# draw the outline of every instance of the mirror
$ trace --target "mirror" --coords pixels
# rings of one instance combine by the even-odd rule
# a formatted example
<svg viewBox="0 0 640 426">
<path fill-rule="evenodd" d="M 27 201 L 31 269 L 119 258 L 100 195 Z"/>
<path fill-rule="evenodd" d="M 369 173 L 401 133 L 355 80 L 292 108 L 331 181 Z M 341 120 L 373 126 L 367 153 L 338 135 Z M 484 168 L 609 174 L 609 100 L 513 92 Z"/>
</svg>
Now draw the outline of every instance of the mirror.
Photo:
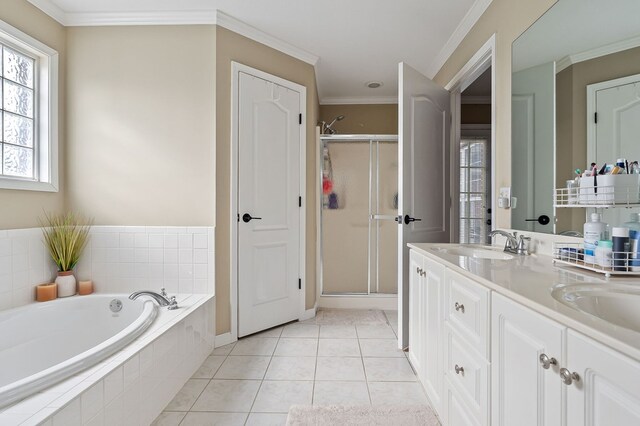
<svg viewBox="0 0 640 426">
<path fill-rule="evenodd" d="M 599 169 L 604 163 L 611 165 L 621 157 L 631 163 L 640 160 L 640 0 L 559 0 L 512 44 L 512 195 L 518 199 L 511 213 L 513 229 L 550 233 L 582 232 L 585 218 L 594 209 L 554 207 L 554 188 L 567 188 L 567 181 L 576 179 L 576 168 L 583 172 L 594 162 Z M 616 227 L 629 220 L 629 213 L 640 211 L 636 209 L 598 209 L 606 223 Z M 542 215 L 548 215 L 552 220 L 545 225 L 536 220 Z"/>
</svg>

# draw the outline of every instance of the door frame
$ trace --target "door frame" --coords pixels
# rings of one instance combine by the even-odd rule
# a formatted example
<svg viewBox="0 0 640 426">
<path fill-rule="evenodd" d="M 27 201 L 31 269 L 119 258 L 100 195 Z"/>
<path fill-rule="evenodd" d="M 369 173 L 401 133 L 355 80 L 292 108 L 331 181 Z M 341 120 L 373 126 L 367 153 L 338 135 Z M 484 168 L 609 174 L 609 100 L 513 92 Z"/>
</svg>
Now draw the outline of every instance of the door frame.
<svg viewBox="0 0 640 426">
<path fill-rule="evenodd" d="M 495 32 L 458 72 L 444 88 L 451 92 L 451 109 L 452 121 L 450 163 L 450 193 L 451 201 L 450 218 L 451 242 L 457 242 L 459 238 L 459 141 L 462 133 L 461 116 L 461 93 L 483 73 L 490 67 L 491 71 L 491 165 L 491 188 L 492 193 L 491 208 L 491 230 L 496 229 L 496 196 L 497 192 L 496 183 L 496 65 L 495 57 L 496 46 L 496 36 Z"/>
<path fill-rule="evenodd" d="M 306 132 L 307 115 L 306 100 L 306 87 L 240 63 L 231 61 L 231 140 L 230 219 L 230 240 L 231 244 L 230 257 L 230 275 L 231 341 L 236 341 L 238 337 L 238 256 L 238 196 L 239 162 L 238 148 L 239 140 L 238 130 L 239 122 L 239 76 L 240 72 L 283 86 L 300 94 L 300 112 L 302 116 L 300 127 L 300 156 L 299 160 L 300 172 L 300 179 L 299 192 L 302 199 L 302 204 L 299 210 L 299 272 L 302 282 L 300 291 L 299 310 L 298 318 L 303 319 L 305 314 L 306 292 L 306 208 L 307 201 L 306 186 L 306 145 L 307 141 Z"/>
</svg>

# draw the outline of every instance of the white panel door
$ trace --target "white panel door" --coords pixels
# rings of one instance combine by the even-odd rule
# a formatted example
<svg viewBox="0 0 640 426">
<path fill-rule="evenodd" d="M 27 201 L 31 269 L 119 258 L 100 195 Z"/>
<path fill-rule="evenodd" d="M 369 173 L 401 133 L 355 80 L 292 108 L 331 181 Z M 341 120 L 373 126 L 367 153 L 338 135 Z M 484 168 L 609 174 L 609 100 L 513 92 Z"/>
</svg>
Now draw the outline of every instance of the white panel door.
<svg viewBox="0 0 640 426">
<path fill-rule="evenodd" d="M 567 348 L 567 360 L 566 367 L 570 372 L 578 374 L 579 380 L 567 385 L 567 426 L 635 426 L 640 425 L 640 363 L 629 358 L 576 332 L 569 330 Z"/>
<path fill-rule="evenodd" d="M 238 336 L 242 337 L 298 318 L 300 306 L 300 256 L 299 252 L 300 234 L 299 200 L 300 192 L 300 132 L 299 115 L 301 111 L 300 93 L 266 80 L 240 72 L 239 80 L 238 163 Z"/>
<path fill-rule="evenodd" d="M 611 164 L 619 158 L 625 158 L 629 161 L 637 161 L 640 157 L 640 144 L 637 139 L 640 134 L 640 76 L 636 76 L 635 81 L 596 91 L 596 105 L 597 119 L 595 136 L 595 159 L 588 159 L 588 162 L 595 161 L 600 168 L 605 163 Z M 604 209 L 600 211 L 603 215 L 603 221 L 613 226 L 617 226 L 629 220 L 629 211 L 621 209 Z"/>
<path fill-rule="evenodd" d="M 404 63 L 399 63 L 399 136 L 398 149 L 399 171 L 399 196 L 398 217 L 401 228 L 399 233 L 398 268 L 399 344 L 404 347 L 408 346 L 409 306 L 408 288 L 409 282 L 409 250 L 406 243 L 417 242 L 448 242 L 450 238 L 449 224 L 450 220 L 449 161 L 450 119 L 450 93 L 417 71 Z"/>
<path fill-rule="evenodd" d="M 491 332 L 492 348 L 492 376 L 491 385 L 492 395 L 491 402 L 492 410 L 491 425 L 546 426 L 560 425 L 562 417 L 562 385 L 558 374 L 563 358 L 563 338 L 566 328 L 508 299 L 492 292 L 492 328 Z M 549 359 L 553 358 L 557 361 L 545 369 L 540 360 L 541 355 L 546 355 Z"/>
</svg>

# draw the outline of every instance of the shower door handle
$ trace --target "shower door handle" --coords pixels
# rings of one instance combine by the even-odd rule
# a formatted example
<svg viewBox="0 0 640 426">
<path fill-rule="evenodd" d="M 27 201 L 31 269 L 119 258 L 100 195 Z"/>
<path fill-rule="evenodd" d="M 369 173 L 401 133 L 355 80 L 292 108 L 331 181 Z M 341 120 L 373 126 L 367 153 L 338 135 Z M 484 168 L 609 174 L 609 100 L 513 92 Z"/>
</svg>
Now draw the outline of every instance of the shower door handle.
<svg viewBox="0 0 640 426">
<path fill-rule="evenodd" d="M 421 219 L 415 218 L 408 216 L 410 215 L 405 215 L 404 219 L 404 223 L 408 225 L 409 224 L 412 222 L 419 221 L 423 220 Z"/>
</svg>

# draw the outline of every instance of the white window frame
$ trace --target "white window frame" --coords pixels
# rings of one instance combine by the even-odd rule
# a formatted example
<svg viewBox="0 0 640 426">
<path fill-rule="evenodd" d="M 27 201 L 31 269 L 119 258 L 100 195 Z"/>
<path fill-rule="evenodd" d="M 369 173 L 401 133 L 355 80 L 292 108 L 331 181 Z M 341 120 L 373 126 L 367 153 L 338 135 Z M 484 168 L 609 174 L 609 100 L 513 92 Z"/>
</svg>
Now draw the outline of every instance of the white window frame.
<svg viewBox="0 0 640 426">
<path fill-rule="evenodd" d="M 58 163 L 58 67 L 59 57 L 58 52 L 10 25 L 0 20 L 0 42 L 8 44 L 10 48 L 15 46 L 36 58 L 36 69 L 34 73 L 34 85 L 37 89 L 35 94 L 34 135 L 37 142 L 34 146 L 36 158 L 35 170 L 36 180 L 30 180 L 0 175 L 0 189 L 27 190 L 49 192 L 59 192 Z"/>
</svg>

